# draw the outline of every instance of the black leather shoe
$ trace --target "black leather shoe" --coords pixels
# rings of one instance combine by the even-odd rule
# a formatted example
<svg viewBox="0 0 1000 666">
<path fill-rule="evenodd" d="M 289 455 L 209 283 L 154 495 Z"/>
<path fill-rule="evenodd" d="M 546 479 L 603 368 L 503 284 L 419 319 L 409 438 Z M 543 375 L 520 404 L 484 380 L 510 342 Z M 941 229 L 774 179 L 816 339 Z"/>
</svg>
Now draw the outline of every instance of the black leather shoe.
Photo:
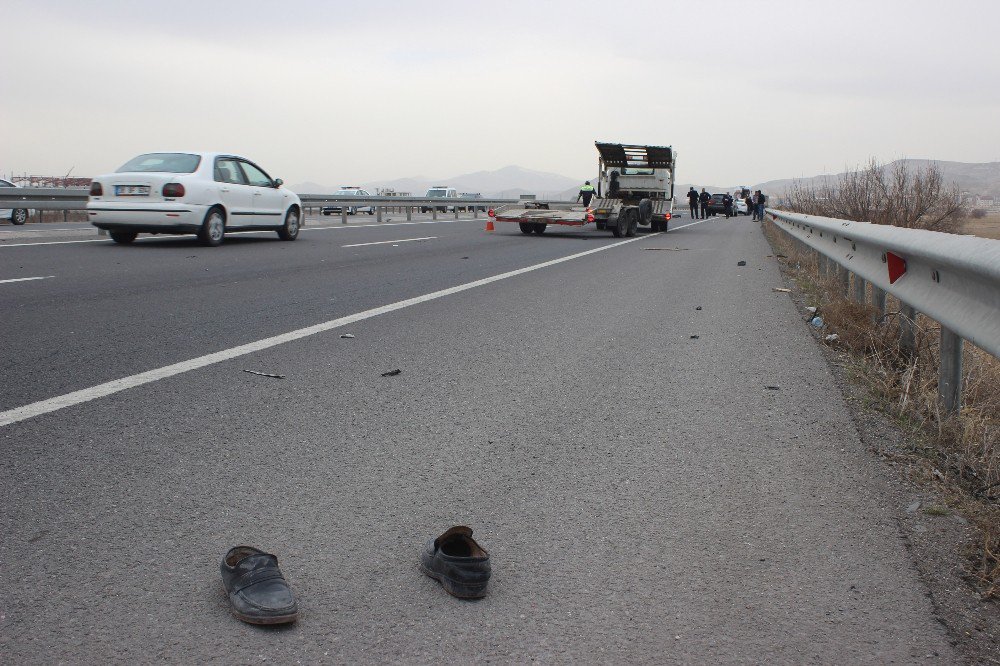
<svg viewBox="0 0 1000 666">
<path fill-rule="evenodd" d="M 470 599 L 480 598 L 486 595 L 486 588 L 491 575 L 490 556 L 472 537 L 472 529 L 464 526 L 455 526 L 427 544 L 421 558 L 421 569 L 426 575 L 439 581 L 448 593 L 459 598 Z"/>
<path fill-rule="evenodd" d="M 229 550 L 220 566 L 223 581 L 234 615 L 242 621 L 253 624 L 277 624 L 293 622 L 298 618 L 297 604 L 293 593 L 281 573 L 275 556 L 249 546 L 238 546 Z"/>
</svg>

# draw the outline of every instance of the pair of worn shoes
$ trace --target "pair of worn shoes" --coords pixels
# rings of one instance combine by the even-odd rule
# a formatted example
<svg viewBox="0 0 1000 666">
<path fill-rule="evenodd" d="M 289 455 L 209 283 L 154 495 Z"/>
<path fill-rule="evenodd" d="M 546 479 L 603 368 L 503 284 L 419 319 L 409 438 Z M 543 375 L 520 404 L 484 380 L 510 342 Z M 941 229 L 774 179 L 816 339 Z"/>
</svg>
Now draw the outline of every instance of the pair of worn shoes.
<svg viewBox="0 0 1000 666">
<path fill-rule="evenodd" d="M 295 596 L 280 570 L 275 556 L 249 546 L 238 546 L 229 550 L 220 566 L 224 586 L 234 615 L 244 622 L 262 625 L 294 622 L 299 615 Z M 427 544 L 421 556 L 420 568 L 426 575 L 439 581 L 448 594 L 465 599 L 476 599 L 484 596 L 491 573 L 489 554 L 472 537 L 472 530 L 464 526 L 455 526 Z"/>
</svg>

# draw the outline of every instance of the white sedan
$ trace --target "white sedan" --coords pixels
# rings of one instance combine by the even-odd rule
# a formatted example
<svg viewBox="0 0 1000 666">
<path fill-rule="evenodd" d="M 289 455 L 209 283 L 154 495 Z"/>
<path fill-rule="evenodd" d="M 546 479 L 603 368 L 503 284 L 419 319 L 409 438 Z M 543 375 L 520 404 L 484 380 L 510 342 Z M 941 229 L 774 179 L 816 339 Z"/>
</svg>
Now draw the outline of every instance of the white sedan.
<svg viewBox="0 0 1000 666">
<path fill-rule="evenodd" d="M 9 219 L 13 225 L 21 225 L 25 224 L 28 218 L 28 209 L 0 209 L 0 219 Z M 0 179 L 0 188 L 15 188 L 18 186 L 10 181 Z"/>
<path fill-rule="evenodd" d="M 113 173 L 96 177 L 91 184 L 87 209 L 91 224 L 108 232 L 116 243 L 132 243 L 139 233 L 196 234 L 204 245 L 218 246 L 227 231 L 274 230 L 282 240 L 296 240 L 301 224 L 301 203 L 297 195 L 283 188 L 281 179 L 273 179 L 253 162 L 235 155 L 216 153 L 161 152 L 139 155 Z"/>
</svg>

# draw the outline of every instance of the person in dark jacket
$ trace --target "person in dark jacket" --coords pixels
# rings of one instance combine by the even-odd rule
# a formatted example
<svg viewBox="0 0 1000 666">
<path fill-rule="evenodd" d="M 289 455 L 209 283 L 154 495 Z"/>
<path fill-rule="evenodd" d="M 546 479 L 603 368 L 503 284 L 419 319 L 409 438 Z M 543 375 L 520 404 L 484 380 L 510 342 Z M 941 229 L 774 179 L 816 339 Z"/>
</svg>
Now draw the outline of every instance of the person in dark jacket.
<svg viewBox="0 0 1000 666">
<path fill-rule="evenodd" d="M 701 215 L 701 219 L 707 219 L 708 213 L 708 204 L 711 199 L 711 195 L 707 192 L 705 188 L 703 188 L 699 196 Z"/>
<path fill-rule="evenodd" d="M 690 212 L 692 219 L 698 219 L 698 213 L 699 199 L 698 194 L 694 187 L 692 186 L 687 194 L 689 201 Z"/>
<path fill-rule="evenodd" d="M 589 179 L 581 188 L 578 194 L 577 200 L 578 202 L 582 198 L 584 206 L 589 207 L 591 200 L 595 195 L 595 188 L 591 185 Z"/>
<path fill-rule="evenodd" d="M 733 215 L 733 198 L 730 194 L 726 193 L 723 196 L 724 213 L 727 219 Z"/>
<path fill-rule="evenodd" d="M 756 219 L 760 221 L 764 221 L 764 213 L 766 205 L 767 197 L 759 190 L 755 193 L 757 194 L 756 213 Z"/>
</svg>

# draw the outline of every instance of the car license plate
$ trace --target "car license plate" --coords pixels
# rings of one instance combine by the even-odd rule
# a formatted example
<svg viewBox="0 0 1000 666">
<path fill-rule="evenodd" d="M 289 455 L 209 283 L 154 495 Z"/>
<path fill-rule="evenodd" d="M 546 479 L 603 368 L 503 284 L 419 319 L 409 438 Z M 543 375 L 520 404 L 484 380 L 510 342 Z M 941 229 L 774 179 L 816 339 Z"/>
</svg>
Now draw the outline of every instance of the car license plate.
<svg viewBox="0 0 1000 666">
<path fill-rule="evenodd" d="M 150 191 L 150 187 L 145 185 L 116 185 L 116 196 L 149 196 Z"/>
</svg>

